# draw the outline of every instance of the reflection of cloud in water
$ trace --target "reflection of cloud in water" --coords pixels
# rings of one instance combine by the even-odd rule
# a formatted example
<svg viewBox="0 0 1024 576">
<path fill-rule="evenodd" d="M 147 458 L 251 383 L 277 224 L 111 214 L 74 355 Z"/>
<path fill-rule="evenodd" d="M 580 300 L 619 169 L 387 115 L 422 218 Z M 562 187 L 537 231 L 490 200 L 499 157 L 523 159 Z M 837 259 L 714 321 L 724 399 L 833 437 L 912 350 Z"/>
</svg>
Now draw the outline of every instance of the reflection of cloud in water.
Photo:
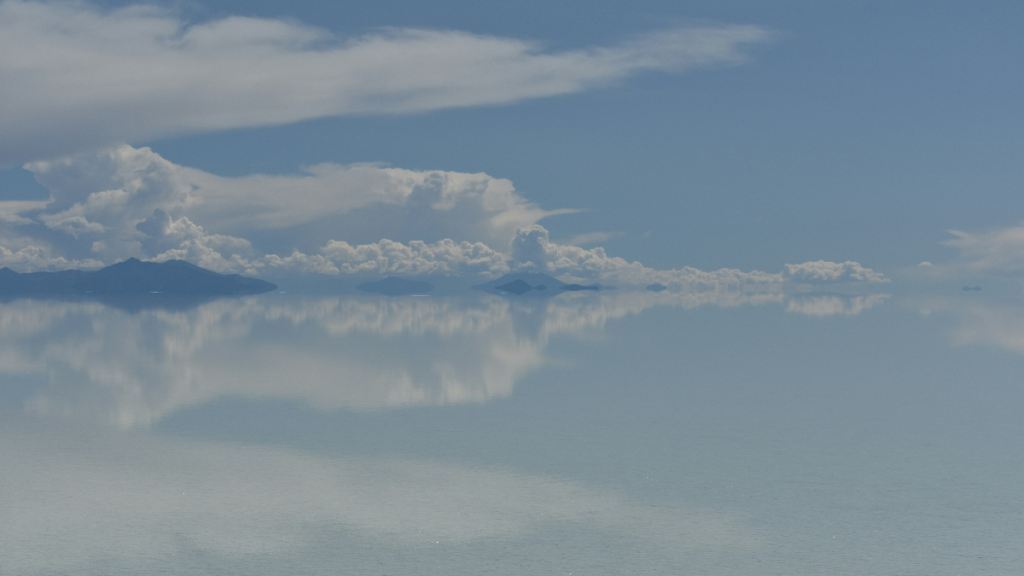
<svg viewBox="0 0 1024 576">
<path fill-rule="evenodd" d="M 18 328 L 1 332 L 0 372 L 49 374 L 50 386 L 29 400 L 29 408 L 40 413 L 88 413 L 122 426 L 145 425 L 179 408 L 226 396 L 299 399 L 320 410 L 343 408 L 366 409 L 406 405 L 480 401 L 509 394 L 517 378 L 541 364 L 544 338 L 519 337 L 511 326 L 507 302 L 466 305 L 417 299 L 403 301 L 342 299 L 283 301 L 245 299 L 210 302 L 188 311 L 147 310 L 133 314 L 92 304 L 19 302 L 0 308 L 0 324 Z"/>
<path fill-rule="evenodd" d="M 203 558 L 214 566 L 258 557 L 265 561 L 278 558 L 306 563 L 358 542 L 369 542 L 379 554 L 525 537 L 546 527 L 563 526 L 617 535 L 660 548 L 671 554 L 758 545 L 757 538 L 738 527 L 728 516 L 688 510 L 667 503 L 656 507 L 632 503 L 611 493 L 556 478 L 419 461 L 342 460 L 277 448 L 172 441 L 128 435 L 94 435 L 52 438 L 5 432 L 0 438 L 0 458 L 6 470 L 0 478 L 1 542 L 0 561 L 10 573 L 84 573 L 91 567 L 104 567 L 98 573 L 147 571 L 159 565 L 161 570 L 186 571 L 188 559 Z"/>
<path fill-rule="evenodd" d="M 873 294 L 871 295 L 850 296 L 840 295 L 812 295 L 789 298 L 786 308 L 787 312 L 792 312 L 815 316 L 826 316 L 841 315 L 852 316 L 883 302 L 891 295 L 887 294 Z"/>
<path fill-rule="evenodd" d="M 142 310 L 134 314 L 95 303 L 18 301 L 0 306 L 0 374 L 32 373 L 48 375 L 49 384 L 29 399 L 28 408 L 34 412 L 97 418 L 122 427 L 147 425 L 178 409 L 229 396 L 299 400 L 318 410 L 381 408 L 483 401 L 510 394 L 518 378 L 542 365 L 549 337 L 558 334 L 580 334 L 601 329 L 608 320 L 639 313 L 652 306 L 732 306 L 785 302 L 787 297 L 780 293 L 701 292 L 624 292 L 562 296 L 556 299 L 520 301 L 499 298 L 437 299 L 341 298 L 301 299 L 250 298 L 209 302 L 187 310 Z M 832 309 L 852 315 L 885 298 L 878 295 L 841 302 L 790 300 L 789 310 L 815 314 Z"/>
<path fill-rule="evenodd" d="M 954 316 L 958 321 L 958 326 L 949 334 L 954 345 L 979 345 L 1012 351 L 1018 353 L 1024 353 L 1024 306 L 988 305 L 974 301 L 966 302 L 956 299 L 929 299 L 918 302 L 917 307 L 922 314 L 927 315 L 937 313 Z"/>
</svg>

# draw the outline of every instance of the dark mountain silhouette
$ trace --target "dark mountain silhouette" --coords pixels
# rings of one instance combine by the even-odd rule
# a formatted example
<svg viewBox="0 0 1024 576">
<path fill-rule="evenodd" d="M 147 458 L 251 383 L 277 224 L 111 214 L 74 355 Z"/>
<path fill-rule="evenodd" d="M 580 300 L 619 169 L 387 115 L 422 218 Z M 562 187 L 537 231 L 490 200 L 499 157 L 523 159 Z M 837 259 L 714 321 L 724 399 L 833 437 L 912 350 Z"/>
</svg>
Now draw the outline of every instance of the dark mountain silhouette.
<svg viewBox="0 0 1024 576">
<path fill-rule="evenodd" d="M 534 288 L 522 279 L 518 279 L 511 282 L 495 287 L 496 290 L 521 295 L 534 289 Z"/>
<path fill-rule="evenodd" d="M 357 290 L 390 296 L 413 295 L 423 295 L 428 293 L 433 290 L 434 286 L 428 282 L 418 281 L 413 281 L 391 276 L 381 280 L 363 283 L 356 286 Z"/>
<path fill-rule="evenodd" d="M 531 272 L 507 274 L 495 280 L 472 287 L 476 289 L 496 294 L 511 294 L 519 296 L 529 294 L 535 296 L 551 296 L 558 293 L 554 290 L 548 290 L 552 287 L 560 288 L 566 284 L 546 274 Z"/>
<path fill-rule="evenodd" d="M 600 289 L 600 285 L 590 285 L 570 284 L 560 286 L 561 290 L 572 291 L 585 291 L 583 290 L 597 291 Z"/>
<path fill-rule="evenodd" d="M 51 272 L 18 273 L 6 268 L 0 269 L 0 296 L 66 296 L 81 295 L 104 296 L 135 296 L 157 294 L 186 298 L 258 294 L 277 289 L 276 285 L 254 278 L 237 275 L 223 275 L 180 260 L 172 260 L 160 263 L 154 262 L 144 262 L 133 258 L 93 272 L 74 270 Z"/>
</svg>

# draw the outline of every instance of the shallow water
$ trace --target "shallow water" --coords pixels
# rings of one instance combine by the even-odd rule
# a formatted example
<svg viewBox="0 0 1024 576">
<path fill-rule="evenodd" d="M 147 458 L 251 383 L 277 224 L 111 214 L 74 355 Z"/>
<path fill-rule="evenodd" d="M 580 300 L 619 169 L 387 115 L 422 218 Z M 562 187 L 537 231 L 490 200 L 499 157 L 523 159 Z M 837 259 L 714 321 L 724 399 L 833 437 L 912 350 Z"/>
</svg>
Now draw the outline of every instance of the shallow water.
<svg viewBox="0 0 1024 576">
<path fill-rule="evenodd" d="M 303 297 L 277 294 L 162 308 L 119 307 L 111 303 L 22 300 L 0 304 L 0 573 L 23 574 L 624 574 L 1014 574 L 1024 562 L 1024 427 L 1019 416 L 1024 408 L 1024 308 L 971 291 L 935 295 L 739 294 L 678 294 L 614 291 L 527 301 L 476 294 L 465 298 Z"/>
</svg>

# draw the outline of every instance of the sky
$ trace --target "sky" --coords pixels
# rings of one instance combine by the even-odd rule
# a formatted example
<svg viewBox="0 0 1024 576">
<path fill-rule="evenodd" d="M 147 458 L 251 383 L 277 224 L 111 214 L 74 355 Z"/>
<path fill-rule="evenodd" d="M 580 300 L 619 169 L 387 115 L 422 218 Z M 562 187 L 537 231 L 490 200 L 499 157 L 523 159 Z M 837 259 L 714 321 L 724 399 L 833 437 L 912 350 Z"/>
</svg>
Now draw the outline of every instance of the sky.
<svg viewBox="0 0 1024 576">
<path fill-rule="evenodd" d="M 1024 10 L 1019 4 L 779 2 L 521 2 L 496 6 L 476 2 L 245 3 L 5 2 L 0 10 L 0 263 L 20 271 L 100 267 L 129 257 L 188 260 L 215 270 L 271 277 L 296 274 L 493 276 L 520 269 L 622 285 L 784 285 L 912 279 L 1015 278 L 1024 267 L 1024 212 L 1018 205 L 1022 79 L 1015 71 L 1023 43 L 1016 29 Z"/>
</svg>

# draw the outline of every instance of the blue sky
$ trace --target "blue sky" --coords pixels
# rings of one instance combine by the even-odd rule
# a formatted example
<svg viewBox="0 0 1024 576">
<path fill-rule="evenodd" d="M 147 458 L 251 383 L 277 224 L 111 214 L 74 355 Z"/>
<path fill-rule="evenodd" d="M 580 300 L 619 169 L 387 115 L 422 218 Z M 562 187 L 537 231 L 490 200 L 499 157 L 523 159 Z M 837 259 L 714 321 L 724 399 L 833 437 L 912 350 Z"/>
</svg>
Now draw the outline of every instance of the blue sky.
<svg viewBox="0 0 1024 576">
<path fill-rule="evenodd" d="M 385 108 L 279 117 L 271 127 L 251 118 L 227 129 L 164 111 L 177 100 L 142 106 L 136 119 L 111 118 L 111 138 L 94 137 L 105 130 L 102 120 L 72 129 L 91 132 L 74 150 L 49 145 L 59 130 L 4 144 L 19 164 L 122 142 L 136 149 L 146 146 L 166 162 L 221 177 L 242 178 L 254 174 L 294 175 L 315 164 L 379 163 L 403 170 L 479 174 L 510 181 L 516 195 L 539 211 L 578 210 L 537 220 L 559 245 L 604 246 L 606 253 L 657 270 L 694 268 L 780 271 L 786 263 L 854 261 L 892 276 L 925 260 L 968 274 L 1017 272 L 1024 250 L 1014 238 L 1021 218 L 1020 74 L 1016 74 L 1022 43 L 1016 28 L 1024 8 L 1006 1 L 974 6 L 950 3 L 706 2 L 522 2 L 497 6 L 473 2 L 381 2 L 326 6 L 318 2 L 203 2 L 169 7 L 163 18 L 198 27 L 236 16 L 263 18 L 287 26 L 313 25 L 325 34 L 313 51 L 357 37 L 387 37 L 397 29 L 461 32 L 479 38 L 532 43 L 538 55 L 562 55 L 593 48 L 617 50 L 671 30 L 756 30 L 761 36 L 737 40 L 732 53 L 689 67 L 670 62 L 612 72 L 557 94 L 501 99 L 511 87 L 494 79 L 494 95 L 460 103 L 458 98 L 409 112 Z M 311 256 L 325 241 L 376 242 L 375 229 L 348 221 L 323 223 L 325 237 L 303 240 L 292 234 L 231 228 L 221 219 L 192 218 L 206 233 L 248 239 L 258 251 L 286 257 L 296 247 Z M 73 262 L 104 262 L 128 254 L 129 248 L 98 250 L 87 229 L 78 230 L 73 243 L 61 244 L 61 228 L 50 219 L 47 230 L 32 237 Z M 475 216 L 462 214 L 460 224 L 422 223 L 426 243 L 450 237 L 509 253 L 502 239 L 463 225 Z M 15 168 L 0 173 L 0 192 L 7 200 L 50 195 Z M 416 213 L 381 214 L 381 237 L 407 243 L 415 239 L 395 237 L 398 222 L 408 227 Z M 100 21 L 111 18 L 108 9 L 132 3 L 91 4 Z M 944 245 L 952 228 L 972 235 L 958 246 Z M 19 231 L 7 232 L 8 249 L 19 250 Z M 129 49 L 126 45 L 88 54 L 91 59 Z M 16 74 L 16 58 L 10 58 L 0 74 Z M 10 82 L 4 92 L 17 102 L 20 88 Z M 198 99 L 224 97 L 225 92 L 208 94 L 197 84 Z M 141 129 L 155 118 L 168 119 L 160 129 Z M 438 70 L 456 69 L 462 64 L 440 60 Z M 11 104 L 7 120 L 25 114 Z M 75 98 L 52 103 L 56 113 Z M 69 188 L 73 175 L 63 174 L 60 185 Z M 33 113 L 45 118 L 48 110 L 41 104 Z M 75 118 L 92 113 L 84 106 Z"/>
</svg>

